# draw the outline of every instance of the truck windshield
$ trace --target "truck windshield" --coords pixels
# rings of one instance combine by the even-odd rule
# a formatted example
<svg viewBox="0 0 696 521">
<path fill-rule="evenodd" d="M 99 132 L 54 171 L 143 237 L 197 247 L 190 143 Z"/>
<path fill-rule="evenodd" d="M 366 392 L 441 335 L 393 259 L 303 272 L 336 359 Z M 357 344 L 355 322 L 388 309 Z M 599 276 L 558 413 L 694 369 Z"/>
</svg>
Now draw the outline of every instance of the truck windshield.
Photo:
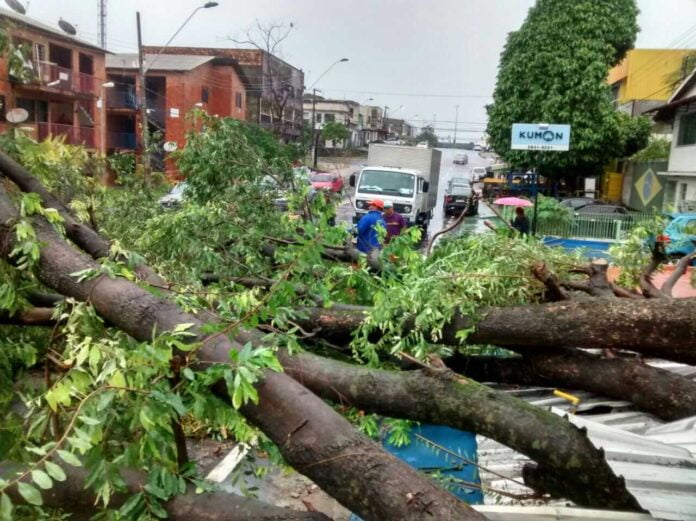
<svg viewBox="0 0 696 521">
<path fill-rule="evenodd" d="M 403 196 L 412 196 L 414 192 L 415 180 L 415 175 L 399 172 L 376 170 L 365 170 L 362 174 L 357 192 L 365 193 L 378 194 L 388 193 Z"/>
</svg>

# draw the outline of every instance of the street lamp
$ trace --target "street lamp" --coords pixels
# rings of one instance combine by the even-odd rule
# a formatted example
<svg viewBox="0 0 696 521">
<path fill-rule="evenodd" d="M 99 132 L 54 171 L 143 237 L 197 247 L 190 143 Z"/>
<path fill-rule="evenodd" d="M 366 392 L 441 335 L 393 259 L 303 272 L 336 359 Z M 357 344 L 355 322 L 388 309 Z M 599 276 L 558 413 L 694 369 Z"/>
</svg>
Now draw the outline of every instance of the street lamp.
<svg viewBox="0 0 696 521">
<path fill-rule="evenodd" d="M 106 120 L 106 89 L 113 88 L 116 84 L 112 81 L 102 83 L 101 88 L 101 95 L 100 104 L 101 116 L 100 114 L 101 122 L 101 151 L 104 156 L 107 148 L 106 144 L 107 134 L 106 129 L 107 125 Z"/>
<path fill-rule="evenodd" d="M 149 134 L 146 101 L 146 88 L 145 75 L 147 71 L 151 69 L 159 57 L 167 47 L 199 10 L 212 8 L 220 5 L 216 2 L 210 1 L 196 8 L 159 51 L 147 68 L 145 66 L 143 52 L 140 18 L 140 13 L 136 11 L 138 48 L 139 68 L 140 104 L 141 128 L 141 134 L 146 184 L 149 188 L 150 157 L 148 152 L 149 144 Z"/>
<path fill-rule="evenodd" d="M 317 89 L 314 88 L 321 78 L 325 76 L 333 67 L 339 63 L 348 62 L 349 58 L 342 58 L 337 60 L 328 67 L 307 90 L 312 90 L 312 126 L 313 150 L 313 165 L 316 170 L 317 166 L 318 160 L 317 153 L 317 145 L 318 147 L 316 131 L 316 93 Z"/>
</svg>

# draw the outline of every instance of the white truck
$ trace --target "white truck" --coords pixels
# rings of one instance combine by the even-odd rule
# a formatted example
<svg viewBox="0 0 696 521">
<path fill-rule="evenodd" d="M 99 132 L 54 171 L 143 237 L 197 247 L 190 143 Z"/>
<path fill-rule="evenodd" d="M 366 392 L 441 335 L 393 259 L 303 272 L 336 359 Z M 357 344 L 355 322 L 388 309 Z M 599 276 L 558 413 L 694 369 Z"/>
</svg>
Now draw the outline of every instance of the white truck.
<svg viewBox="0 0 696 521">
<path fill-rule="evenodd" d="M 367 165 L 359 173 L 350 176 L 350 185 L 355 187 L 354 205 L 356 213 L 353 219 L 356 223 L 368 210 L 368 202 L 373 199 L 380 199 L 384 202 L 391 201 L 396 212 L 400 213 L 407 221 L 409 225 L 418 225 L 426 230 L 436 204 L 441 160 L 441 151 L 434 149 L 376 144 L 369 144 Z"/>
</svg>

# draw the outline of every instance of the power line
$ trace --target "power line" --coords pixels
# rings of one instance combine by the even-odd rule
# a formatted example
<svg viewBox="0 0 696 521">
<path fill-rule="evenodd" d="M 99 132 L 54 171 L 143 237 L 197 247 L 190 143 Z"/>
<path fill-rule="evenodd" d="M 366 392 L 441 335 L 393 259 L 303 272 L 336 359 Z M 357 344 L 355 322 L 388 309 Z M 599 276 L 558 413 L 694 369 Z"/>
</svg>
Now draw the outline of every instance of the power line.
<svg viewBox="0 0 696 521">
<path fill-rule="evenodd" d="M 410 93 L 389 92 L 373 91 L 343 90 L 345 89 L 322 89 L 325 91 L 346 93 L 367 94 L 372 94 L 390 96 L 421 97 L 455 98 L 460 99 L 491 99 L 493 95 L 469 95 L 447 94 Z"/>
</svg>

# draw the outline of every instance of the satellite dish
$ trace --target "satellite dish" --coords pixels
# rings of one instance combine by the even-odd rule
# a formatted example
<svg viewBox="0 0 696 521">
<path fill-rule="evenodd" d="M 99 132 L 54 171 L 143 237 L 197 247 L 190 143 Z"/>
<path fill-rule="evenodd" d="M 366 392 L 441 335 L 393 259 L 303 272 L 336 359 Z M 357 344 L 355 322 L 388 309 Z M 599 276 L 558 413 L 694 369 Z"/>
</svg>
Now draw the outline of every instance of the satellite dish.
<svg viewBox="0 0 696 521">
<path fill-rule="evenodd" d="M 16 124 L 22 123 L 27 120 L 29 115 L 27 110 L 20 108 L 15 108 L 8 111 L 5 116 L 7 121 L 11 123 Z"/>
<path fill-rule="evenodd" d="M 66 33 L 72 36 L 76 35 L 77 31 L 75 27 L 73 25 L 66 21 L 62 19 L 60 19 L 58 23 L 59 27 Z"/>
<path fill-rule="evenodd" d="M 18 13 L 23 15 L 26 14 L 26 8 L 17 0 L 5 0 L 6 4 L 13 10 Z"/>
<path fill-rule="evenodd" d="M 163 149 L 167 152 L 174 152 L 178 147 L 177 143 L 174 141 L 168 141 L 163 144 Z"/>
</svg>

